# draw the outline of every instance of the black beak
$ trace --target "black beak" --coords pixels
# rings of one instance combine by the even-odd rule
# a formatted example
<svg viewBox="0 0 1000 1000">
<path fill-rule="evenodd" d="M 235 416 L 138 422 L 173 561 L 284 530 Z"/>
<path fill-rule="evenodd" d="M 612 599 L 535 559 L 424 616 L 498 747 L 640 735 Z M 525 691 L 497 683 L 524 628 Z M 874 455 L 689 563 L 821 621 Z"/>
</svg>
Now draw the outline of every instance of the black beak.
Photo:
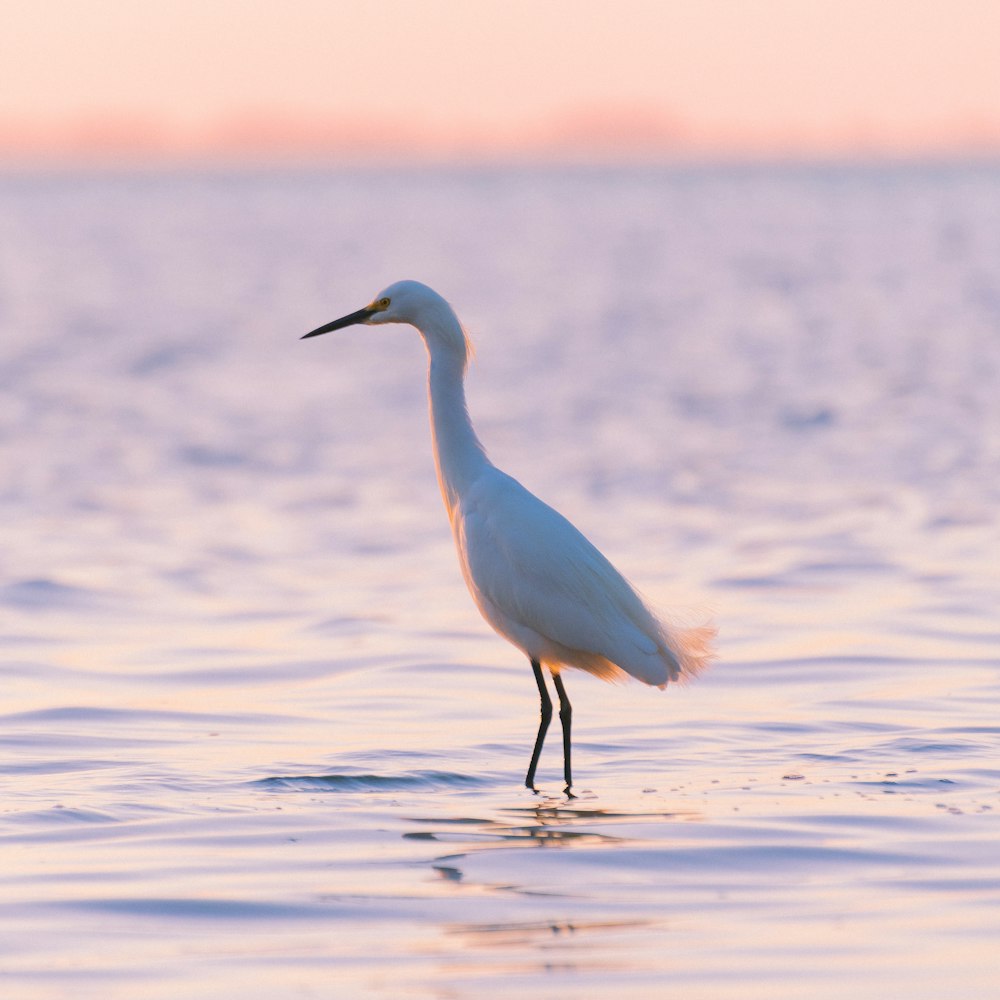
<svg viewBox="0 0 1000 1000">
<path fill-rule="evenodd" d="M 363 323 L 376 311 L 369 307 L 365 307 L 353 313 L 326 324 L 304 335 L 301 339 L 305 339 L 316 336 L 352 325 Z"/>
</svg>

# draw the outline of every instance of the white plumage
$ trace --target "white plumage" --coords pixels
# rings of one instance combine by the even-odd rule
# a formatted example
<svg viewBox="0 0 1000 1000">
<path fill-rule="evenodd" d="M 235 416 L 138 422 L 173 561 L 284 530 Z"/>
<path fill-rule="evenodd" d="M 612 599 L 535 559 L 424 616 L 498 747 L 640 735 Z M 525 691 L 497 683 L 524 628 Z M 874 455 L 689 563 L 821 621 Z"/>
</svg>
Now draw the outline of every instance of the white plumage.
<svg viewBox="0 0 1000 1000">
<path fill-rule="evenodd" d="M 553 676 L 559 697 L 564 740 L 564 774 L 568 791 L 571 784 L 570 749 L 571 708 L 559 673 L 564 666 L 579 668 L 608 680 L 623 680 L 630 676 L 659 687 L 696 675 L 711 659 L 712 625 L 689 628 L 669 625 L 653 613 L 621 574 L 569 521 L 495 466 L 489 460 L 472 427 L 465 401 L 464 378 L 470 352 L 469 340 L 454 310 L 439 294 L 417 281 L 401 281 L 387 287 L 366 307 L 309 333 L 307 338 L 355 324 L 408 323 L 422 334 L 429 354 L 429 391 L 432 434 L 439 484 L 451 524 L 465 582 L 485 619 L 498 633 L 524 652 L 532 663 L 541 698 L 542 718 L 525 784 L 531 787 L 552 708 L 540 667 L 544 664 Z"/>
</svg>

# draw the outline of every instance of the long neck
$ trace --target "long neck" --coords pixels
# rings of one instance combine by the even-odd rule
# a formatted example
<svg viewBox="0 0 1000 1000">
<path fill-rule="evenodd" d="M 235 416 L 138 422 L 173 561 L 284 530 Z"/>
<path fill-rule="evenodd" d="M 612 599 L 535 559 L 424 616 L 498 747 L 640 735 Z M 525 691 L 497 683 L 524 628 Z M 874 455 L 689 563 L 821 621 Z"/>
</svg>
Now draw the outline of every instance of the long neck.
<svg viewBox="0 0 1000 1000">
<path fill-rule="evenodd" d="M 490 464 L 483 447 L 473 429 L 466 404 L 464 382 L 466 359 L 462 353 L 428 342 L 430 361 L 428 386 L 433 447 L 439 483 L 449 518 L 453 518 L 455 507 L 465 492 Z"/>
</svg>

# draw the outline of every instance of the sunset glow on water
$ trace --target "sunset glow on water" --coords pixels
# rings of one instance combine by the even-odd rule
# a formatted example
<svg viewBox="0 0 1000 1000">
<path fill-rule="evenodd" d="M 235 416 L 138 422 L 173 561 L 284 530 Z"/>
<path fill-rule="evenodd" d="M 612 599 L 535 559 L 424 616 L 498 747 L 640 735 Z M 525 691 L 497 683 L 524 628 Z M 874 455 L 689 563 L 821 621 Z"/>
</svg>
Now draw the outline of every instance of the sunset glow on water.
<svg viewBox="0 0 1000 1000">
<path fill-rule="evenodd" d="M 998 557 L 1000 178 L 992 168 L 823 168 L 357 172 L 20 176 L 0 181 L 3 349 L 0 640 L 3 657 L 0 966 L 5 997 L 360 997 L 992 997 L 1000 917 Z M 352 329 L 301 344 L 297 337 L 403 276 L 428 280 L 454 303 L 476 342 L 469 408 L 493 460 L 573 519 L 658 606 L 712 612 L 720 627 L 719 662 L 696 683 L 662 692 L 570 674 L 578 799 L 562 797 L 558 739 L 550 735 L 533 794 L 521 785 L 536 726 L 537 698 L 528 663 L 481 622 L 460 579 L 430 460 L 423 346 L 410 328 Z"/>
</svg>

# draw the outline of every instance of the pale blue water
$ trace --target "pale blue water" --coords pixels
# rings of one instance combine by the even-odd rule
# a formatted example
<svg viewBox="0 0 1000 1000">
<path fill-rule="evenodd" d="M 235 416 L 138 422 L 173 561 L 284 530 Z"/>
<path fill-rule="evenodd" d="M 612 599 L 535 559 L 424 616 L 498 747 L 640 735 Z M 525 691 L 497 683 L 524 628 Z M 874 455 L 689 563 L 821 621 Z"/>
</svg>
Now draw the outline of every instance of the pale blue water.
<svg viewBox="0 0 1000 1000">
<path fill-rule="evenodd" d="M 318 174 L 4 177 L 0 182 L 0 789 L 0 994 L 13 998 L 482 997 L 915 998 L 1000 997 L 1000 169 L 979 166 L 593 171 L 421 171 Z M 539 796 L 521 787 L 538 713 L 529 666 L 480 621 L 461 583 L 433 473 L 425 414 L 423 345 L 408 328 L 354 329 L 302 344 L 296 338 L 404 276 L 426 280 L 455 304 L 478 344 L 468 393 L 475 422 L 495 461 L 573 519 L 661 607 L 711 608 L 721 628 L 719 663 L 689 688 L 615 688 L 572 674 L 578 799 L 562 797 L 557 733 L 542 758 Z"/>
</svg>

